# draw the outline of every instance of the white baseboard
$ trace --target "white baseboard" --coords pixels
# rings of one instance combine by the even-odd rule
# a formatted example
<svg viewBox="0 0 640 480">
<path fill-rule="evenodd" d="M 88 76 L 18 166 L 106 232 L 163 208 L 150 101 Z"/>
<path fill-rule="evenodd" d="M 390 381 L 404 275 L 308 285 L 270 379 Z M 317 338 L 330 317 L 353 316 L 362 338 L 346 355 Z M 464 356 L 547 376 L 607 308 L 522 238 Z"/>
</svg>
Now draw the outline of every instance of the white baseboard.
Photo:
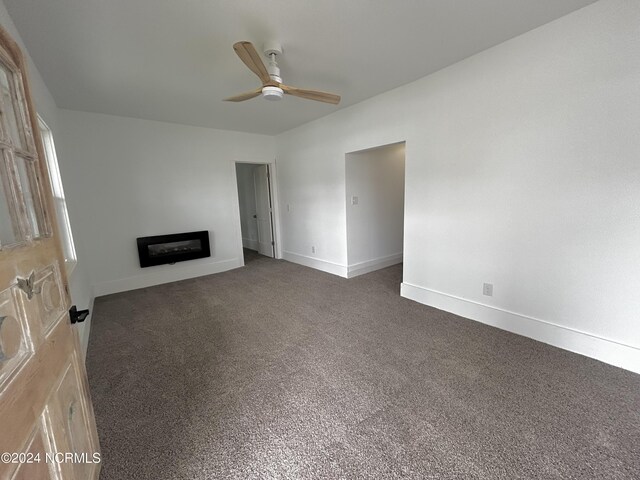
<svg viewBox="0 0 640 480">
<path fill-rule="evenodd" d="M 403 259 L 403 253 L 399 253 L 397 254 L 391 255 L 353 264 L 347 266 L 347 278 L 351 278 L 368 273 L 397 264 L 402 263 Z"/>
<path fill-rule="evenodd" d="M 549 344 L 567 350 L 593 358 L 601 361 L 640 374 L 640 349 L 635 347 L 542 320 L 512 312 L 411 284 L 405 282 L 401 284 L 401 296 L 445 311 Z"/>
<path fill-rule="evenodd" d="M 259 243 L 258 240 L 251 239 L 247 238 L 242 238 L 242 241 L 243 247 L 248 249 L 255 250 L 257 251 L 259 247 Z"/>
<path fill-rule="evenodd" d="M 309 267 L 346 278 L 347 276 L 347 270 L 346 266 L 332 262 L 304 255 L 286 251 L 283 251 L 283 259 L 291 262 Z"/>
<path fill-rule="evenodd" d="M 95 297 L 163 284 L 222 272 L 241 267 L 243 263 L 242 259 L 235 258 L 227 260 L 189 265 L 185 263 L 182 265 L 165 265 L 152 267 L 150 272 L 134 276 L 100 283 L 94 285 L 94 293 Z"/>
</svg>

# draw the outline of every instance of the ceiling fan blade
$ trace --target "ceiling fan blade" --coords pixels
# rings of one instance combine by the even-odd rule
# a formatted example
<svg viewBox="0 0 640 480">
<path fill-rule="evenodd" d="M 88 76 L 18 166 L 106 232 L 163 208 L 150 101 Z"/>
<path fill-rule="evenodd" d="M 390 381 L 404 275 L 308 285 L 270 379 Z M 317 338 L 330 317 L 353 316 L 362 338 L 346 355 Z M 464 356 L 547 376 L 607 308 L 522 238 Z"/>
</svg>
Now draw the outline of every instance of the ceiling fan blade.
<svg viewBox="0 0 640 480">
<path fill-rule="evenodd" d="M 234 96 L 225 99 L 224 101 L 227 101 L 238 102 L 250 99 L 260 95 L 262 92 L 262 88 L 258 88 L 249 92 L 247 92 Z"/>
<path fill-rule="evenodd" d="M 246 66 L 259 77 L 263 84 L 271 82 L 271 78 L 260 56 L 251 42 L 245 41 L 241 41 L 234 44 L 233 47 L 236 53 Z"/>
<path fill-rule="evenodd" d="M 302 89 L 281 84 L 279 87 L 283 89 L 284 93 L 306 99 L 318 101 L 326 103 L 337 104 L 340 102 L 341 98 L 339 95 L 318 91 Z"/>
</svg>

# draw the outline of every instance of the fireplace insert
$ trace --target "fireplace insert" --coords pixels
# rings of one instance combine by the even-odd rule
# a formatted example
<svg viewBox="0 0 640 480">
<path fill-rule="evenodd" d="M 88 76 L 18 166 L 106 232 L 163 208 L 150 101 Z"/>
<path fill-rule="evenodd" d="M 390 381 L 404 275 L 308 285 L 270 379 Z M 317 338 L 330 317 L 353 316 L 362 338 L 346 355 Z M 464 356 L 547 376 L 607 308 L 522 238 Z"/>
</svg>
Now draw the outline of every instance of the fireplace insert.
<svg viewBox="0 0 640 480">
<path fill-rule="evenodd" d="M 137 238 L 137 243 L 140 265 L 142 268 L 165 264 L 172 264 L 177 262 L 202 258 L 211 257 L 208 231 L 199 231 L 183 233 L 143 237 Z"/>
</svg>

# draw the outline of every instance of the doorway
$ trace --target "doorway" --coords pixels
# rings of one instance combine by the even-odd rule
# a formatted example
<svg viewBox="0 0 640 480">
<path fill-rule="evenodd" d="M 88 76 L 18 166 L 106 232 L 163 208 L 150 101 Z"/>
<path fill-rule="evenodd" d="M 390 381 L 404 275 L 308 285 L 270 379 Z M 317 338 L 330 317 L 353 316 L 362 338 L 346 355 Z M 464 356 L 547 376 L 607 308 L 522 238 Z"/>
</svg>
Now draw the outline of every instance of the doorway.
<svg viewBox="0 0 640 480">
<path fill-rule="evenodd" d="M 244 163 L 236 162 L 236 176 L 239 204 L 240 221 L 243 253 L 245 265 L 265 257 L 275 258 L 276 253 L 274 218 L 274 207 L 271 164 Z"/>
<path fill-rule="evenodd" d="M 403 257 L 405 168 L 405 141 L 346 154 L 346 201 L 348 278 L 402 263 Z"/>
</svg>

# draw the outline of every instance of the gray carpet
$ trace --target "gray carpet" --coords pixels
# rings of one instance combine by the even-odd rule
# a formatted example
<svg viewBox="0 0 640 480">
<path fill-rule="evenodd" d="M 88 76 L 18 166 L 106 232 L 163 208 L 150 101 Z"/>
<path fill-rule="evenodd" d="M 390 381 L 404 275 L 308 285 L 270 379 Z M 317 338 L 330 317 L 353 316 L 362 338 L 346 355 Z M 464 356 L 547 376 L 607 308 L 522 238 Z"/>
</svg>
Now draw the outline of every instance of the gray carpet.
<svg viewBox="0 0 640 480">
<path fill-rule="evenodd" d="M 257 260 L 264 258 L 265 257 L 257 252 L 257 251 L 245 248 L 243 250 L 243 254 L 245 265 L 246 266 Z"/>
<path fill-rule="evenodd" d="M 640 479 L 640 376 L 583 357 L 400 298 L 401 266 L 393 267 L 349 280 L 285 262 L 259 257 L 236 271 L 103 297 L 96 300 L 87 364 L 103 456 L 102 479 L 266 479 L 403 478 L 466 479 L 567 478 Z"/>
</svg>

